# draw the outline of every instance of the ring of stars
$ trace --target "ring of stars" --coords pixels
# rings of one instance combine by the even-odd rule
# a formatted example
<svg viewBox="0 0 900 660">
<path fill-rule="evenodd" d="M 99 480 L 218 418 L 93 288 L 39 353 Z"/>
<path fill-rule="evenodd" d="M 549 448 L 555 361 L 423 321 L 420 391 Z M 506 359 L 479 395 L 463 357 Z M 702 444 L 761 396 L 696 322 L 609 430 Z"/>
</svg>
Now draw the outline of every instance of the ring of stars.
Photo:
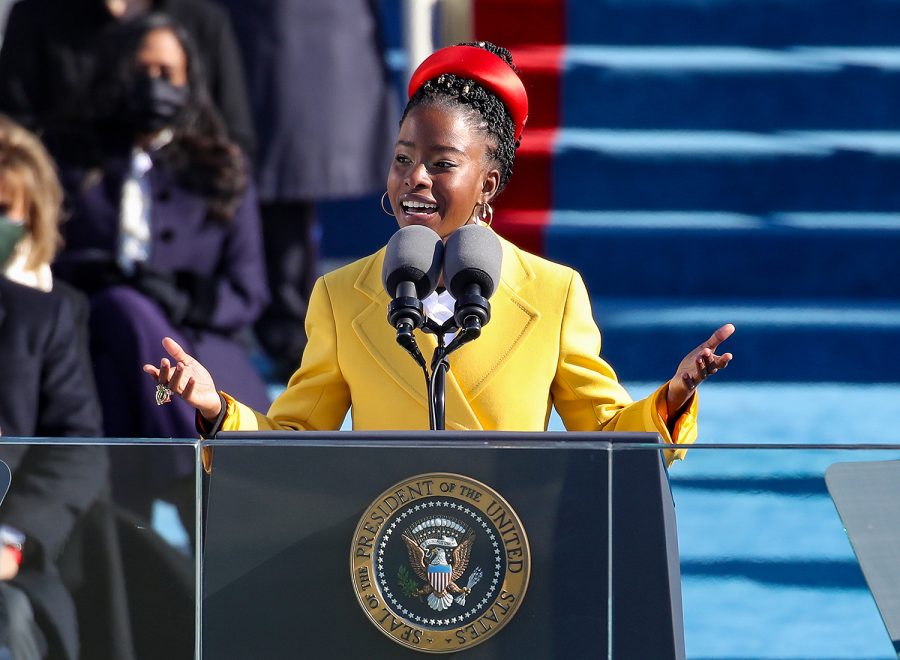
<svg viewBox="0 0 900 660">
<path fill-rule="evenodd" d="M 479 512 L 459 503 L 446 500 L 438 502 L 433 500 L 426 503 L 418 504 L 408 508 L 397 516 L 386 529 L 379 544 L 377 564 L 377 583 L 387 601 L 391 603 L 397 612 L 401 613 L 409 620 L 417 623 L 434 626 L 447 626 L 463 623 L 475 616 L 490 602 L 500 583 L 502 557 L 500 545 L 492 528 Z M 412 612 L 400 603 L 385 580 L 384 564 L 383 559 L 386 547 L 393 533 L 400 522 L 422 510 L 430 509 L 429 513 L 433 512 L 435 507 L 443 507 L 469 516 L 474 519 L 476 526 L 480 526 L 491 542 L 494 559 L 494 574 L 486 594 L 474 607 L 453 617 L 435 619 L 421 616 Z"/>
</svg>

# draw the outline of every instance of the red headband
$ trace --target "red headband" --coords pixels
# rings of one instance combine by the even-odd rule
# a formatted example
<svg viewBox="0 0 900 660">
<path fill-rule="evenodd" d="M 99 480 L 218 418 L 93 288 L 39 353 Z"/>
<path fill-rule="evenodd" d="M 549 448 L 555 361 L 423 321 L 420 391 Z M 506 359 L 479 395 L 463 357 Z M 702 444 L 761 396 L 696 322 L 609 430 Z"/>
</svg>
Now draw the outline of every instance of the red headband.
<svg viewBox="0 0 900 660">
<path fill-rule="evenodd" d="M 443 48 L 433 53 L 421 63 L 414 73 L 409 83 L 408 92 L 410 99 L 426 81 L 436 78 L 443 74 L 452 74 L 475 81 L 494 93 L 501 99 L 514 121 L 515 139 L 520 139 L 528 116 L 528 102 L 527 93 L 521 79 L 505 61 L 496 55 L 479 47 L 462 45 Z"/>
</svg>

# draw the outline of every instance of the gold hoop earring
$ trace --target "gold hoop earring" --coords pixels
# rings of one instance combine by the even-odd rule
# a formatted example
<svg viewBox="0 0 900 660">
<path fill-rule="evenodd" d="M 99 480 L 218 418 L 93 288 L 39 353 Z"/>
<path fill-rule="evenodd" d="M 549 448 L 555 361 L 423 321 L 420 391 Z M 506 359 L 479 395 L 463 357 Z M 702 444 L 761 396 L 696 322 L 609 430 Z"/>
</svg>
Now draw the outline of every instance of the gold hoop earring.
<svg viewBox="0 0 900 660">
<path fill-rule="evenodd" d="M 491 226 L 493 218 L 493 209 L 489 202 L 484 202 L 482 205 L 480 214 L 479 215 L 479 220 L 484 224 L 489 227 Z"/>
<path fill-rule="evenodd" d="M 384 213 L 389 216 L 394 217 L 396 217 L 394 213 L 389 212 L 385 207 L 385 199 L 387 196 L 387 191 L 384 192 L 381 198 L 381 207 Z"/>
</svg>

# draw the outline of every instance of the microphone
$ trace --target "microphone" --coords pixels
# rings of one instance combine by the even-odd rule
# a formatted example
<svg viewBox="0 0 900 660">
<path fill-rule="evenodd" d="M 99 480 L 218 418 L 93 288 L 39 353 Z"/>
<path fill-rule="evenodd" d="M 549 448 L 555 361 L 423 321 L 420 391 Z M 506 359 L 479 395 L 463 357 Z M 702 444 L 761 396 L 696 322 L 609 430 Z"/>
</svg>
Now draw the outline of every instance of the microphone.
<svg viewBox="0 0 900 660">
<path fill-rule="evenodd" d="M 397 331 L 397 341 L 418 361 L 422 358 L 416 347 L 413 331 L 422 326 L 425 320 L 421 299 L 427 297 L 435 290 L 440 275 L 444 251 L 444 246 L 438 233 L 422 225 L 410 225 L 399 230 L 390 239 L 386 248 L 382 272 L 382 280 L 385 290 L 392 299 L 388 309 L 388 321 Z"/>
<path fill-rule="evenodd" d="M 490 305 L 488 300 L 493 294 L 500 280 L 502 261 L 502 247 L 498 238 L 489 228 L 479 225 L 465 225 L 450 235 L 446 243 L 444 259 L 444 271 L 445 283 L 455 299 L 454 317 L 458 326 L 468 339 L 477 338 L 490 319 Z"/>
</svg>

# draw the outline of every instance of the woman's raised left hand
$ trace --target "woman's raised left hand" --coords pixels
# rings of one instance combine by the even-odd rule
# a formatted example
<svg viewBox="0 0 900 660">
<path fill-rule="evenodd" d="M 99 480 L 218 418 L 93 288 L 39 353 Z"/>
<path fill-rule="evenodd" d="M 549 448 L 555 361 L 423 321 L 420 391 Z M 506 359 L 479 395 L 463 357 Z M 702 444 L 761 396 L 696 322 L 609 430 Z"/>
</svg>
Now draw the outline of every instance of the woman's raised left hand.
<svg viewBox="0 0 900 660">
<path fill-rule="evenodd" d="M 690 399 L 701 382 L 721 369 L 725 368 L 733 358 L 732 353 L 724 353 L 718 356 L 715 352 L 719 345 L 734 333 L 736 327 L 729 323 L 716 330 L 710 338 L 685 356 L 676 370 L 675 374 L 669 382 L 667 396 L 667 407 L 670 418 L 677 414 Z"/>
</svg>

